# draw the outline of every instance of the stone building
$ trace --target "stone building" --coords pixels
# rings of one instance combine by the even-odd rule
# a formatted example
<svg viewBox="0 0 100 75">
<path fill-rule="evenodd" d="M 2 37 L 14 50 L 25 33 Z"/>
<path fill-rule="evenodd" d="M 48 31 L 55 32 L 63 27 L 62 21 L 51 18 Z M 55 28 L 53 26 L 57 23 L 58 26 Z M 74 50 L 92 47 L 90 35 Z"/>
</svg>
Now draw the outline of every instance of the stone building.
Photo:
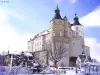
<svg viewBox="0 0 100 75">
<path fill-rule="evenodd" d="M 75 17 L 72 19 L 74 20 L 73 24 L 70 24 L 70 23 L 67 18 L 66 16 L 63 18 L 61 17 L 59 7 L 58 9 L 58 5 L 55 10 L 55 14 L 53 18 L 50 22 L 50 28 L 41 32 L 37 34 L 32 38 L 28 41 L 28 48 L 29 52 L 40 52 L 40 55 L 35 54 L 37 55 L 37 57 L 39 56 L 41 60 L 42 57 L 45 59 L 41 61 L 47 60 L 46 57 L 47 54 L 48 56 L 47 52 L 45 52 L 46 54 L 43 53 L 43 52 L 48 50 L 49 49 L 51 48 L 52 49 L 53 47 L 54 51 L 57 45 L 57 48 L 60 46 L 66 50 L 65 54 L 64 52 L 65 56 L 66 57 L 62 57 L 62 58 L 58 63 L 59 67 L 60 66 L 63 64 L 65 66 L 75 66 L 75 64 L 77 57 L 83 53 L 87 54 L 86 55 L 86 56 L 90 56 L 90 47 L 86 46 L 85 47 L 84 38 L 83 26 L 80 24 L 78 19 L 79 19 L 75 13 Z M 54 46 L 49 45 L 52 43 Z M 46 63 L 46 62 L 47 61 L 43 62 Z M 42 54 L 41 53 L 42 51 Z"/>
</svg>

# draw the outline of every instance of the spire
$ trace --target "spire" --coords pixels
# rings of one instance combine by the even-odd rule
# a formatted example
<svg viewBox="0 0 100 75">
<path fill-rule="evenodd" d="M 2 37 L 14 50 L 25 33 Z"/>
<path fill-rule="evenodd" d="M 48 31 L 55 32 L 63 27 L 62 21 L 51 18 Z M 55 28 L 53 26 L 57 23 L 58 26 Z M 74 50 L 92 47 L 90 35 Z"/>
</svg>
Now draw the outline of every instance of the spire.
<svg viewBox="0 0 100 75">
<path fill-rule="evenodd" d="M 58 9 L 59 11 L 58 5 L 58 3 L 56 9 Z"/>
<path fill-rule="evenodd" d="M 73 18 L 78 18 L 76 13 L 75 12 L 75 17 Z"/>
<path fill-rule="evenodd" d="M 58 3 L 57 6 L 55 10 L 55 15 L 53 19 L 62 19 L 60 13 L 60 11 L 58 7 Z"/>
<path fill-rule="evenodd" d="M 63 19 L 66 20 L 67 19 L 66 14 Z"/>
<path fill-rule="evenodd" d="M 57 3 L 57 5 L 55 11 L 58 11 L 59 13 L 59 8 Z"/>
<path fill-rule="evenodd" d="M 65 14 L 64 18 L 67 18 Z"/>
<path fill-rule="evenodd" d="M 75 12 L 75 16 L 76 18 L 76 14 Z"/>
<path fill-rule="evenodd" d="M 9 55 L 9 51 L 8 49 L 8 53 Z"/>
<path fill-rule="evenodd" d="M 74 21 L 73 25 L 82 25 L 79 23 L 79 19 L 78 21 L 79 17 L 78 19 L 76 12 L 75 14 Z"/>
</svg>

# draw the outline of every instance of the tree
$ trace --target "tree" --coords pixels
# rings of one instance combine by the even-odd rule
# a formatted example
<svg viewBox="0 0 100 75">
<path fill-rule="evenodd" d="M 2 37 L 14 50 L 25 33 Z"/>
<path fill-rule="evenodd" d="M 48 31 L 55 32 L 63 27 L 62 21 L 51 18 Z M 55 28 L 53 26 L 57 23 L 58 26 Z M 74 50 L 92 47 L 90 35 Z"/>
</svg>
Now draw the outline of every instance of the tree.
<svg viewBox="0 0 100 75">
<path fill-rule="evenodd" d="M 49 49 L 50 47 L 52 48 L 48 50 L 50 58 L 50 60 L 54 62 L 56 68 L 57 68 L 57 64 L 62 58 L 66 56 L 66 55 L 63 54 L 67 51 L 67 48 L 63 47 L 65 46 L 64 43 L 63 43 L 57 42 L 59 43 L 54 43 L 56 44 L 52 43 L 48 46 L 50 46 Z"/>
<path fill-rule="evenodd" d="M 35 52 L 30 52 L 32 54 L 32 58 L 33 62 L 32 60 L 33 64 L 35 61 Z"/>
</svg>

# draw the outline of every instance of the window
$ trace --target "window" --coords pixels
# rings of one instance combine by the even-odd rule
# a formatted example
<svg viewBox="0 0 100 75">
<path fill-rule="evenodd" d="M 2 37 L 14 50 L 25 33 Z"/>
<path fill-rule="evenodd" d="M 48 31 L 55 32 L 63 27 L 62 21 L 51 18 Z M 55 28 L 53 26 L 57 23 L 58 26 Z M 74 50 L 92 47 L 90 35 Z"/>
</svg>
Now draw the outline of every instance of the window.
<svg viewBox="0 0 100 75">
<path fill-rule="evenodd" d="M 76 35 L 78 35 L 78 32 L 76 32 Z"/>
<path fill-rule="evenodd" d="M 55 23 L 55 21 L 53 19 L 53 23 Z"/>
<path fill-rule="evenodd" d="M 76 29 L 79 29 L 77 26 Z"/>
<path fill-rule="evenodd" d="M 28 44 L 30 44 L 30 41 L 28 41 Z"/>
<path fill-rule="evenodd" d="M 55 36 L 55 33 L 53 31 L 52 36 Z"/>
<path fill-rule="evenodd" d="M 84 40 L 81 40 L 81 43 L 84 43 Z"/>
<path fill-rule="evenodd" d="M 74 42 L 73 44 L 75 44 Z"/>
<path fill-rule="evenodd" d="M 62 22 L 63 21 L 59 21 L 60 25 Z"/>
<path fill-rule="evenodd" d="M 64 35 L 62 30 L 61 32 L 60 30 L 60 36 L 63 36 Z"/>
<path fill-rule="evenodd" d="M 29 60 L 32 60 L 33 58 L 34 57 L 29 57 Z"/>
<path fill-rule="evenodd" d="M 78 30 L 78 27 L 76 27 L 76 30 Z"/>
<path fill-rule="evenodd" d="M 84 48 L 84 45 L 82 43 L 82 48 Z"/>
<path fill-rule="evenodd" d="M 30 46 L 28 46 L 28 49 L 30 49 Z"/>
</svg>

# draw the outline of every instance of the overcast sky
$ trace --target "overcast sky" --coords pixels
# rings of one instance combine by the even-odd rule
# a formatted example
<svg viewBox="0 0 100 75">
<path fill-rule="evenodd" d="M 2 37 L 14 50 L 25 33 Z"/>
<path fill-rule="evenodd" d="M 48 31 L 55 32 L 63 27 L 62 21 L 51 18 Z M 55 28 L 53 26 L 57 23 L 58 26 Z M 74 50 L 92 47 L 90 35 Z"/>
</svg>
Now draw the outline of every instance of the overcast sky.
<svg viewBox="0 0 100 75">
<path fill-rule="evenodd" d="M 100 1 L 98 0 L 0 0 L 0 52 L 9 50 L 12 51 L 23 51 L 27 50 L 27 41 L 34 36 L 34 34 L 38 33 L 41 31 L 49 28 L 50 24 L 49 24 L 51 19 L 52 19 L 54 15 L 54 11 L 56 7 L 57 3 L 58 4 L 60 11 L 62 17 L 64 17 L 66 15 L 70 23 L 73 23 L 73 18 L 76 11 L 78 17 L 80 18 L 80 22 L 84 27 L 85 41 L 86 45 L 90 46 L 91 52 L 92 57 L 96 58 L 100 61 L 99 57 L 100 51 L 100 20 Z M 4 1 L 10 1 L 8 2 L 2 2 Z"/>
</svg>

